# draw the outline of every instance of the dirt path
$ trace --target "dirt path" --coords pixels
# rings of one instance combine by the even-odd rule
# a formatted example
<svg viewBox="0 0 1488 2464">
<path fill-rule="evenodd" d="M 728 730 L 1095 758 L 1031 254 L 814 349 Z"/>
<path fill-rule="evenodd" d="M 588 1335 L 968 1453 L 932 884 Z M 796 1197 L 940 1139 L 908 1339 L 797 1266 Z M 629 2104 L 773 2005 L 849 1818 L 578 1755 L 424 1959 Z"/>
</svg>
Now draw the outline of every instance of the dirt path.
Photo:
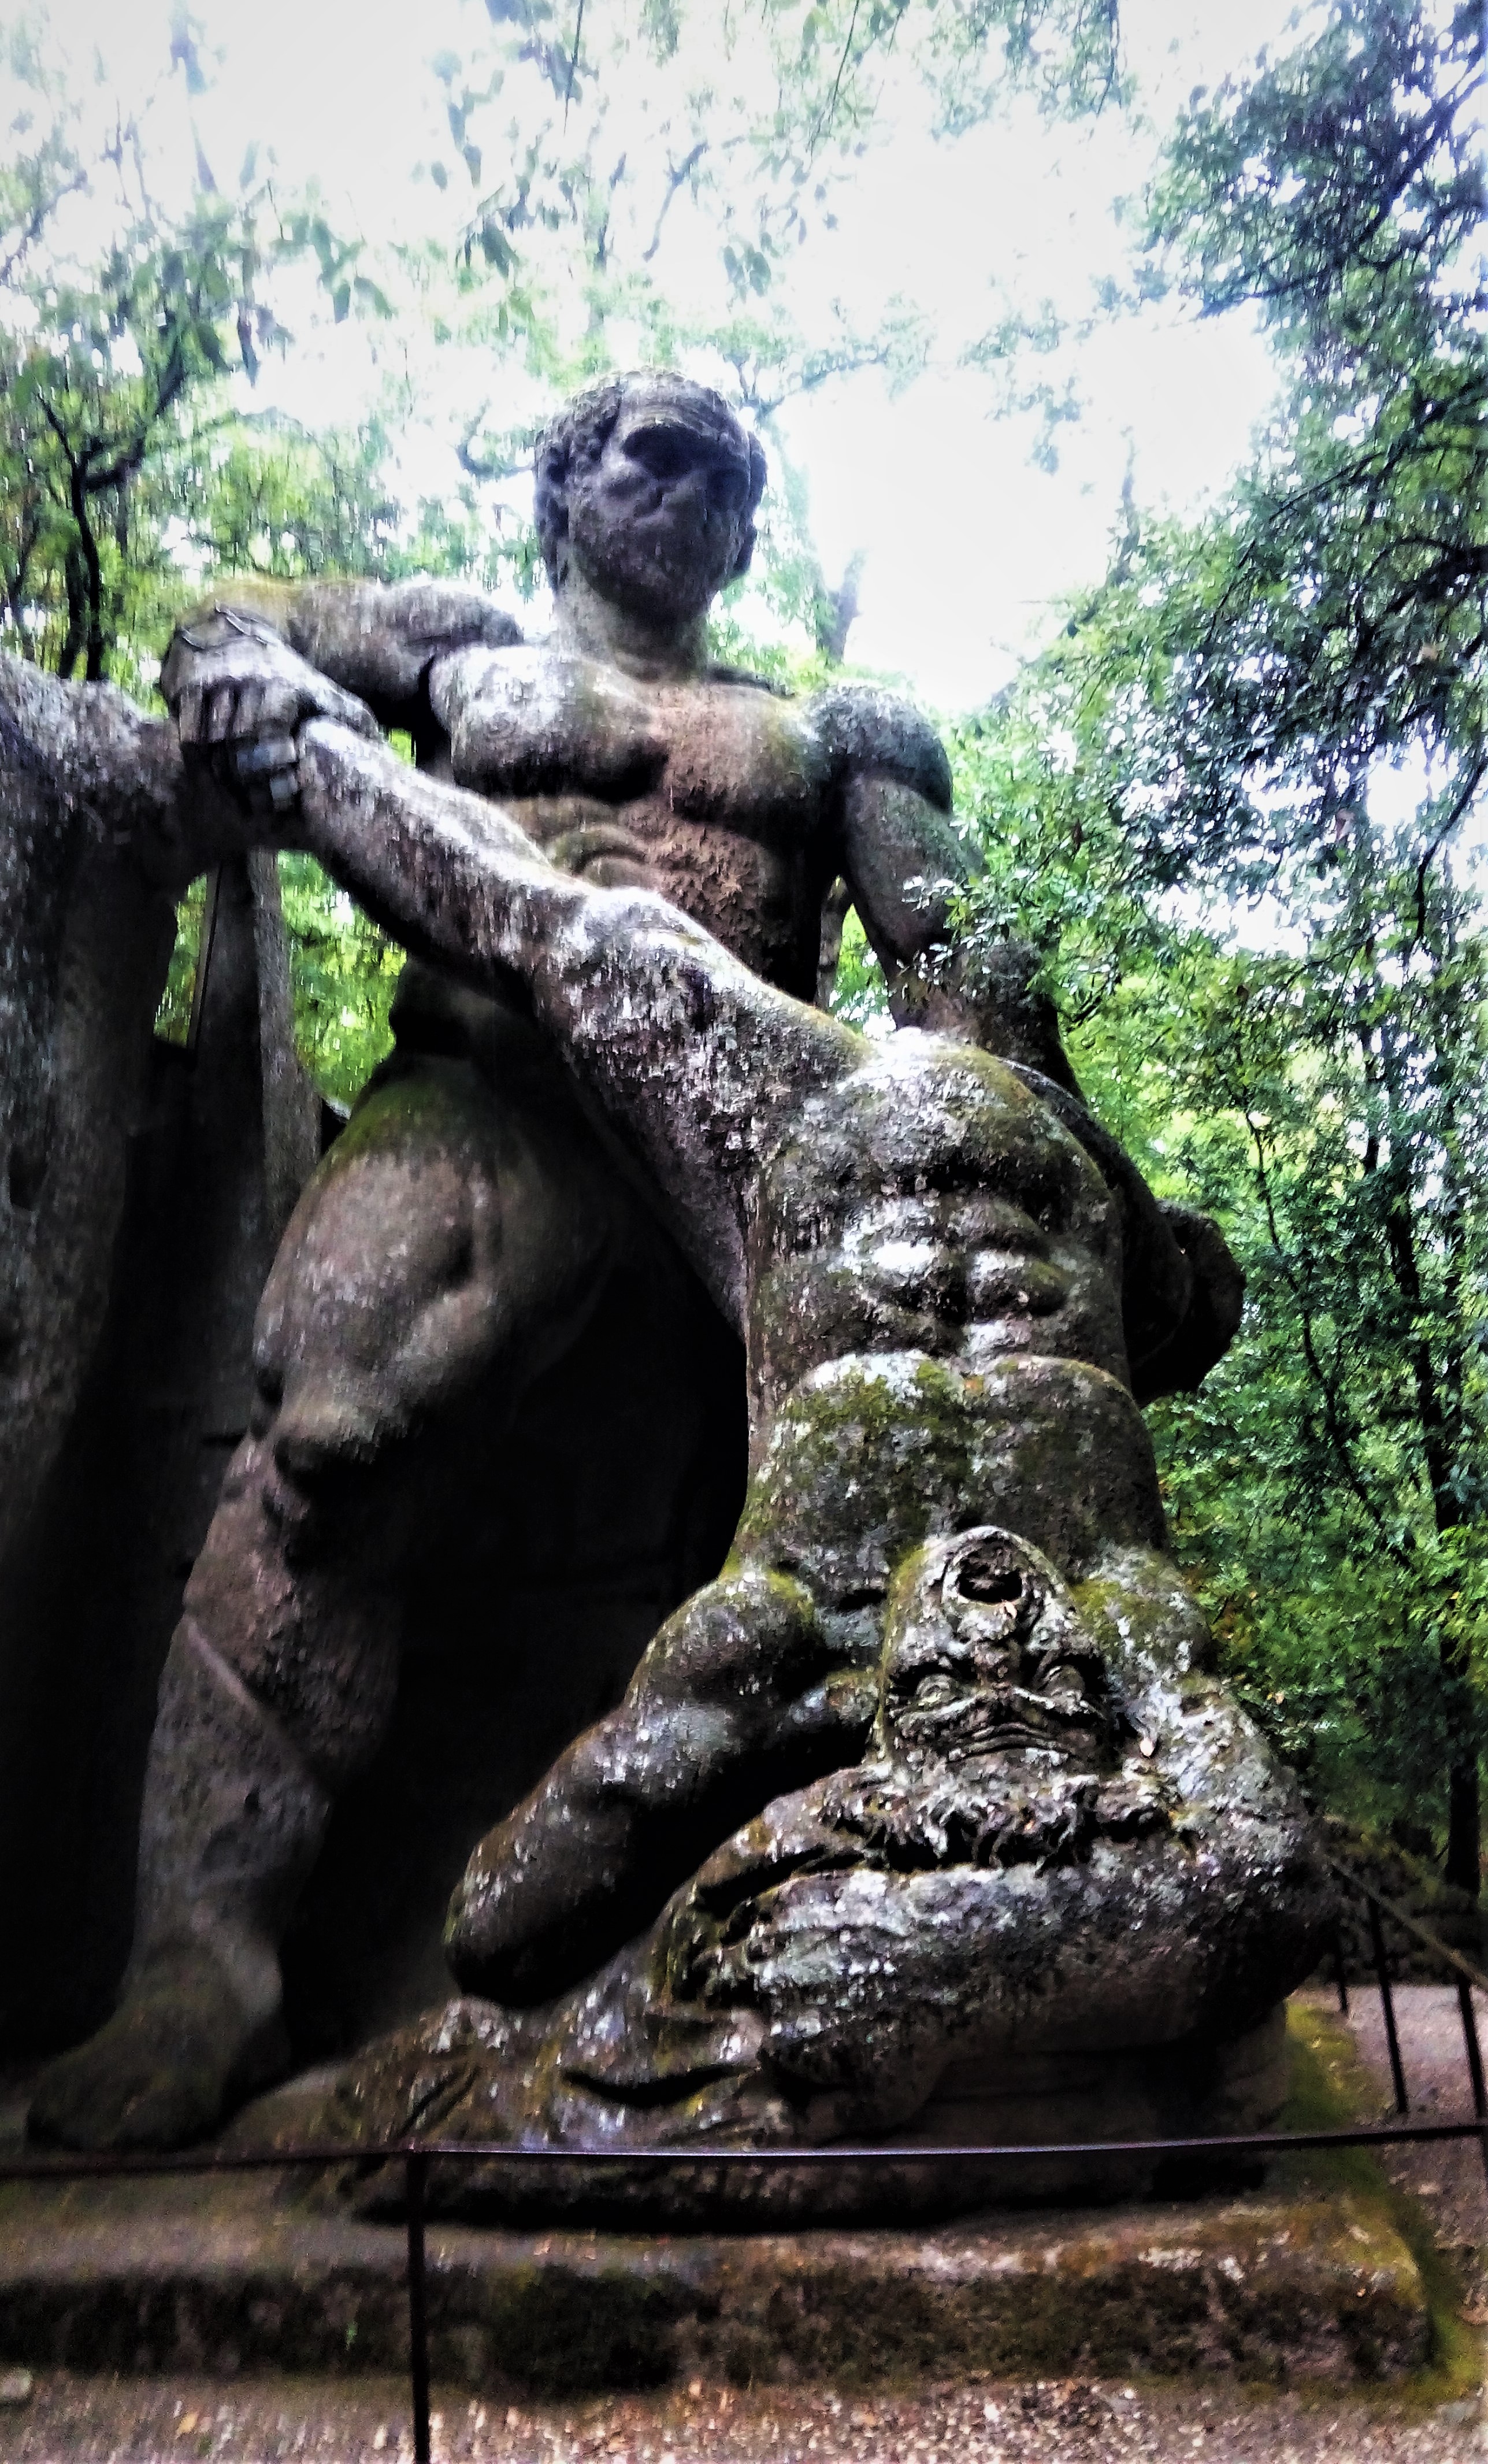
<svg viewBox="0 0 1488 2464">
<path fill-rule="evenodd" d="M 1439 2245 L 1456 2259 L 1469 2288 L 1469 2308 L 1484 2313 L 1479 2323 L 1488 2328 L 1488 2190 L 1478 2145 L 1467 2142 L 1394 2149 L 1385 2161 L 1391 2177 L 1420 2197 L 1433 2215 Z M 1455 2119 L 1473 2110 L 1459 2007 L 1454 1989 L 1400 1985 L 1393 1992 L 1405 2080 L 1412 2119 Z M 1380 2084 L 1380 2120 L 1394 2114 L 1394 2105 L 1381 1998 L 1376 1990 L 1356 1986 L 1349 1989 L 1349 2022 L 1359 2053 Z M 1479 2040 L 1488 2058 L 1488 1998 L 1477 1996 Z"/>
</svg>

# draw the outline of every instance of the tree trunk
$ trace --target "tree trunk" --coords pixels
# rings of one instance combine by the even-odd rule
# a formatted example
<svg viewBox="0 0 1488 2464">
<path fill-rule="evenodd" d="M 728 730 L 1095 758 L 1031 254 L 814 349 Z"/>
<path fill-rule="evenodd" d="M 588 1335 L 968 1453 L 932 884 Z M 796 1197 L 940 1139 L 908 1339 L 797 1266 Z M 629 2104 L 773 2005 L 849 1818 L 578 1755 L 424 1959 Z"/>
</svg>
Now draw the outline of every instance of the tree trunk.
<svg viewBox="0 0 1488 2464">
<path fill-rule="evenodd" d="M 1408 1109 L 1389 1028 L 1380 1042 L 1390 1131 L 1389 1195 L 1385 1224 L 1393 1281 L 1412 1331 L 1406 1347 L 1415 1397 L 1416 1417 L 1438 1538 L 1460 1527 L 1463 1512 L 1455 1484 L 1461 1426 L 1442 1389 L 1427 1323 L 1427 1308 L 1417 1250 L 1413 1186 L 1410 1176 Z M 1458 1731 L 1449 1750 L 1446 1881 L 1476 1897 L 1479 1894 L 1481 1874 L 1480 1787 L 1476 1727 L 1467 1689 L 1468 1666 L 1457 1639 L 1444 1631 L 1438 1651 L 1453 1728 Z"/>
<path fill-rule="evenodd" d="M 1449 1810 L 1448 1839 L 1444 1872 L 1446 1881 L 1477 1897 L 1480 1889 L 1480 1782 L 1477 1754 L 1455 1762 L 1449 1773 Z"/>
</svg>

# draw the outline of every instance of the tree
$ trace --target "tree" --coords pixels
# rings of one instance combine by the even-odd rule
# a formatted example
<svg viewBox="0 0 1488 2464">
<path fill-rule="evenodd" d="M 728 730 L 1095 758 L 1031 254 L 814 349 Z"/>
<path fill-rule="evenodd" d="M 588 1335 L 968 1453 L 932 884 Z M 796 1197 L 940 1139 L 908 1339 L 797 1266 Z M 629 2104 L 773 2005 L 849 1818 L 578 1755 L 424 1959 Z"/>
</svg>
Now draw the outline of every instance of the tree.
<svg viewBox="0 0 1488 2464">
<path fill-rule="evenodd" d="M 182 207 L 163 205 L 153 187 L 147 107 L 90 136 L 85 110 L 29 21 L 0 29 L 1 63 L 18 104 L 11 122 L 11 152 L 0 182 L 0 577 L 10 646 L 68 676 L 100 679 L 120 649 L 124 680 L 138 678 L 140 651 L 163 627 L 158 589 L 172 561 L 168 541 L 202 515 L 201 477 L 227 467 L 208 443 L 238 424 L 227 379 L 234 369 L 252 381 L 264 353 L 289 340 L 272 302 L 274 272 L 295 257 L 314 257 L 337 315 L 386 303 L 357 265 L 359 247 L 340 240 L 313 204 L 280 198 L 252 147 L 231 191 L 221 190 L 198 148 L 196 184 Z M 201 83 L 188 33 L 178 33 L 171 75 Z"/>
<path fill-rule="evenodd" d="M 602 12 L 555 8 L 552 0 L 486 0 L 490 33 L 464 55 L 449 51 L 433 63 L 444 89 L 449 143 L 428 165 L 436 187 L 469 186 L 471 202 L 462 239 L 467 257 L 540 279 L 555 252 L 586 271 L 585 316 L 604 321 L 628 297 L 628 314 L 665 313 L 652 273 L 680 201 L 697 209 L 730 294 L 739 306 L 766 297 L 782 260 L 814 230 L 830 224 L 834 195 L 879 136 L 886 80 L 907 75 L 927 89 L 937 127 L 956 134 L 992 114 L 1010 90 L 1032 90 L 1049 112 L 1095 111 L 1121 90 L 1116 0 L 773 0 L 745 19 L 681 5 L 681 0 L 628 0 Z"/>
<path fill-rule="evenodd" d="M 1191 528 L 1142 522 L 990 734 L 1022 798 L 981 799 L 994 864 L 968 917 L 974 938 L 1019 919 L 1043 936 L 1084 1066 L 1115 1128 L 1231 1218 L 1252 1279 L 1247 1340 L 1197 1404 L 1170 1413 L 1169 1477 L 1236 1650 L 1300 1746 L 1298 1686 L 1263 1679 L 1307 1667 L 1301 1705 L 1336 1719 L 1340 1678 L 1353 1685 L 1354 1739 L 1419 1782 L 1434 1755 L 1450 1881 L 1477 1890 L 1479 1717 L 1472 1679 L 1485 1615 L 1477 1562 L 1488 1514 L 1488 950 L 1465 825 L 1484 782 L 1485 457 L 1480 307 L 1466 253 L 1482 202 L 1472 124 L 1484 54 L 1477 12 L 1407 0 L 1333 0 L 1295 50 L 1192 105 L 1173 135 L 1149 201 L 1138 287 L 1177 289 L 1204 315 L 1251 304 L 1277 350 L 1281 394 L 1253 468 L 1212 519 Z M 1252 903 L 1249 951 L 1221 918 L 1237 899 Z M 1191 1459 L 1217 1442 L 1232 1493 Z"/>
</svg>

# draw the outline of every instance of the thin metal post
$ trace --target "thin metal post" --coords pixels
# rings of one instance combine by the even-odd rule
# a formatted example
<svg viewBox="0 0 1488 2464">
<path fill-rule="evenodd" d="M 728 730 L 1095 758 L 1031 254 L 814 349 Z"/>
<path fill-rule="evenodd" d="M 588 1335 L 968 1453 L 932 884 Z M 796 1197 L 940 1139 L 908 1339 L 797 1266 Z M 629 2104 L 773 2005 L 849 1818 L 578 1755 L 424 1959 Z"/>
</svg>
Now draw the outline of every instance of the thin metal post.
<svg viewBox="0 0 1488 2464">
<path fill-rule="evenodd" d="M 1401 2059 L 1379 1903 L 1371 1892 L 1367 1896 L 1373 1951 L 1381 1998 L 1397 2111 L 1403 2116 L 1409 2112 L 1409 2102 Z"/>
<path fill-rule="evenodd" d="M 427 2329 L 425 2217 L 427 2156 L 412 2152 L 405 2157 L 405 2186 L 410 2365 L 415 2464 L 430 2464 L 429 2376 Z"/>
<path fill-rule="evenodd" d="M 1348 1995 L 1343 1932 L 1341 1925 L 1334 1937 L 1334 1956 L 1336 1984 L 1340 2013 L 1346 2017 L 1348 2013 Z"/>
<path fill-rule="evenodd" d="M 1471 1989 L 1466 1979 L 1458 1977 L 1456 1985 L 1472 2088 L 1475 2113 L 1481 2119 L 1488 2112 L 1488 2091 L 1485 2087 L 1484 2072 Z"/>
<path fill-rule="evenodd" d="M 1465 1977 L 1457 1977 L 1456 1987 L 1472 2089 L 1475 2113 L 1481 2122 L 1488 2117 L 1488 2090 L 1485 2086 L 1484 2071 L 1471 1986 Z M 1488 2130 L 1479 2137 L 1479 2145 L 1485 2175 L 1488 2179 Z"/>
</svg>

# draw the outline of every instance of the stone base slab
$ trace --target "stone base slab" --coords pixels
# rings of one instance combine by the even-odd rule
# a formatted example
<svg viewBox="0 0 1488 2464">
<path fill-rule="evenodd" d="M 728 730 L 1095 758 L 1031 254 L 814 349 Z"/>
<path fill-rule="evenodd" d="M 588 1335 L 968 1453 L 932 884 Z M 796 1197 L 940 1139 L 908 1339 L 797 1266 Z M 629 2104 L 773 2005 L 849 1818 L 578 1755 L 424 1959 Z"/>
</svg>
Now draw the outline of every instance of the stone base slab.
<svg viewBox="0 0 1488 2464">
<path fill-rule="evenodd" d="M 1426 2295 L 1413 2257 L 1380 2208 L 1343 2190 L 978 2216 L 927 2230 L 813 2230 L 788 2233 L 635 2235 L 571 2230 L 532 2233 L 432 2221 L 427 2247 L 430 2355 L 435 2380 L 479 2392 L 562 2392 L 659 2385 L 695 2373 L 735 2381 L 834 2382 L 981 2371 L 1015 2377 L 1221 2371 L 1266 2381 L 1398 2379 L 1426 2363 L 1432 2338 Z M 400 2227 L 313 2211 L 275 2174 L 12 2186 L 0 2189 L 0 2364 L 120 2371 L 403 2369 L 408 2358 L 405 2236 Z"/>
</svg>

